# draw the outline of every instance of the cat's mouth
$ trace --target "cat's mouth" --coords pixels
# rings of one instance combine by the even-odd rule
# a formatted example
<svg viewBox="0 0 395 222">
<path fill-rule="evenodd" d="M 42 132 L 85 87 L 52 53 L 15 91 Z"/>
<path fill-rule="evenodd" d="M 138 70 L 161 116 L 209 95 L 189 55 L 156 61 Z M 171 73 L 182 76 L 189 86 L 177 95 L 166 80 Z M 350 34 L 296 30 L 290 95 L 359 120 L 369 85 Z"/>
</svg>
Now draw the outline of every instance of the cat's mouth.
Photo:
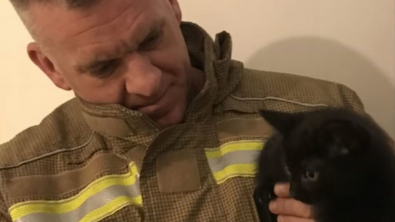
<svg viewBox="0 0 395 222">
<path fill-rule="evenodd" d="M 306 195 L 298 194 L 300 193 L 290 191 L 290 196 L 296 200 L 300 201 L 306 204 L 312 204 L 312 202 L 311 198 Z"/>
</svg>

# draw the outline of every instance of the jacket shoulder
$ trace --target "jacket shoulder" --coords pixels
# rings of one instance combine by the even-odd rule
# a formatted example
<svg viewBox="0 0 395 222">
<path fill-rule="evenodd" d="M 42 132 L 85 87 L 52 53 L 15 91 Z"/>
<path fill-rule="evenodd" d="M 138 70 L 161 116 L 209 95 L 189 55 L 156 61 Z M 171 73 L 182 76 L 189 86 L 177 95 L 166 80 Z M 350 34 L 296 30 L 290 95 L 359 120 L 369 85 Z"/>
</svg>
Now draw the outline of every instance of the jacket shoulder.
<svg viewBox="0 0 395 222">
<path fill-rule="evenodd" d="M 75 98 L 60 106 L 47 116 L 43 120 L 39 125 L 33 126 L 21 132 L 8 142 L 0 145 L 0 167 L 5 167 L 17 165 L 25 161 L 41 157 L 53 152 L 70 149 L 74 147 L 80 146 L 88 141 L 92 133 L 89 127 L 85 123 L 80 112 L 78 102 Z"/>
<path fill-rule="evenodd" d="M 231 100 L 240 104 L 242 102 L 246 103 L 246 107 L 253 107 L 253 109 L 271 109 L 281 111 L 287 111 L 292 112 L 301 111 L 305 111 L 312 108 L 327 107 L 344 107 L 360 113 L 364 113 L 364 107 L 359 97 L 353 90 L 346 86 L 338 83 L 297 75 L 277 72 L 263 71 L 245 68 L 240 78 L 240 83 L 236 90 L 233 91 L 228 101 Z M 252 110 L 247 111 L 252 112 Z"/>
</svg>

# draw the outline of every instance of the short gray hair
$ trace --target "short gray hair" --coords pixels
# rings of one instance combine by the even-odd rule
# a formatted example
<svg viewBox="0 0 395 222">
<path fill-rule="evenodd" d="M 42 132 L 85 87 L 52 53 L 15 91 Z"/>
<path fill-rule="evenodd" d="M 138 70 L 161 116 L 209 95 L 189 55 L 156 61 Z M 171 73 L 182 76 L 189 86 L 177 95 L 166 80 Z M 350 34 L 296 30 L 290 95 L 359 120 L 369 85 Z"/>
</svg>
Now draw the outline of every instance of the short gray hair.
<svg viewBox="0 0 395 222">
<path fill-rule="evenodd" d="M 103 0 L 10 0 L 11 4 L 12 4 L 22 20 L 29 32 L 35 41 L 39 42 L 43 42 L 41 41 L 43 40 L 39 41 L 39 37 L 37 32 L 36 32 L 34 24 L 31 23 L 28 12 L 31 5 L 33 4 L 52 5 L 64 7 L 69 10 L 78 9 L 87 9 L 92 6 L 102 1 Z"/>
<path fill-rule="evenodd" d="M 102 0 L 10 0 L 13 5 L 17 11 L 26 10 L 29 8 L 30 4 L 34 3 L 49 4 L 54 4 L 63 5 L 67 7 L 69 9 L 85 9 L 90 7 L 91 6 L 96 4 Z"/>
</svg>

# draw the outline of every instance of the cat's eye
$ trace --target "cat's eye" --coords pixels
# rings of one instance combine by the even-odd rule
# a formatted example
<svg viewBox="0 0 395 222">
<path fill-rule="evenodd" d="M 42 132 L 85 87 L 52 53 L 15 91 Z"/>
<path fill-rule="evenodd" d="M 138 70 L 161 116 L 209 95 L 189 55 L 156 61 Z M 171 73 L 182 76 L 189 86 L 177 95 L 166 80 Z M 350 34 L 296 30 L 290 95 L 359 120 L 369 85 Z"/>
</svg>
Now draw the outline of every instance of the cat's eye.
<svg viewBox="0 0 395 222">
<path fill-rule="evenodd" d="M 304 177 L 308 180 L 312 182 L 316 182 L 318 180 L 319 176 L 319 172 L 315 171 L 306 171 L 304 175 Z"/>
</svg>

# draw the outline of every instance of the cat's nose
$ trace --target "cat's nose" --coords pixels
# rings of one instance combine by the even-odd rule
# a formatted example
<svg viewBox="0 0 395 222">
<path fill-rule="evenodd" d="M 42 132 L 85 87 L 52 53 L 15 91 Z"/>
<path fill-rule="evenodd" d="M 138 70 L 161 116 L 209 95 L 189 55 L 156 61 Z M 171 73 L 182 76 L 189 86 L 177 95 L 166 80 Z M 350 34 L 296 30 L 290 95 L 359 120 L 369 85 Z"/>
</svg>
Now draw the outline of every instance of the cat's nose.
<svg viewBox="0 0 395 222">
<path fill-rule="evenodd" d="M 290 192 L 290 196 L 293 198 L 295 198 L 296 194 L 296 192 L 292 190 Z"/>
<path fill-rule="evenodd" d="M 296 190 L 297 189 L 293 186 L 291 186 L 290 189 L 290 196 L 293 198 L 295 198 L 297 193 Z"/>
</svg>

